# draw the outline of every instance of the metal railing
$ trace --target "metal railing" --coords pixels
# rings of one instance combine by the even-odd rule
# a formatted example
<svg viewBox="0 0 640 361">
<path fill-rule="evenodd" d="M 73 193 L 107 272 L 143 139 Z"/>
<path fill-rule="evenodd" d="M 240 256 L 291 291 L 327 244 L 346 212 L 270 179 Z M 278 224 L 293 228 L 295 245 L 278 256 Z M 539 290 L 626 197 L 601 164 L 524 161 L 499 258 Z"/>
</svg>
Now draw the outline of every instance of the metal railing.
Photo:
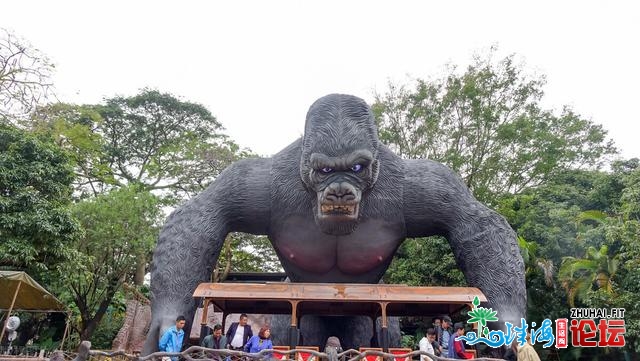
<svg viewBox="0 0 640 361">
<path fill-rule="evenodd" d="M 168 358 L 190 361 L 283 361 L 287 360 L 296 361 L 303 361 L 295 355 L 302 352 L 310 355 L 305 361 L 348 361 L 371 360 L 370 356 L 375 357 L 375 361 L 402 361 L 419 360 L 421 355 L 427 356 L 434 361 L 450 361 L 453 359 L 437 356 L 421 351 L 413 351 L 402 355 L 387 353 L 380 351 L 369 350 L 362 352 L 352 349 L 339 353 L 325 353 L 307 349 L 275 350 L 263 350 L 258 353 L 252 353 L 223 349 L 213 349 L 197 346 L 193 346 L 181 352 L 157 352 L 144 356 L 127 354 L 123 351 L 110 352 L 90 350 L 90 342 L 84 341 L 80 346 L 78 353 L 71 361 L 162 361 Z M 70 361 L 69 355 L 64 355 L 60 351 L 60 355 L 53 354 L 50 361 Z M 473 360 L 482 361 L 504 361 L 499 359 L 479 357 Z"/>
</svg>

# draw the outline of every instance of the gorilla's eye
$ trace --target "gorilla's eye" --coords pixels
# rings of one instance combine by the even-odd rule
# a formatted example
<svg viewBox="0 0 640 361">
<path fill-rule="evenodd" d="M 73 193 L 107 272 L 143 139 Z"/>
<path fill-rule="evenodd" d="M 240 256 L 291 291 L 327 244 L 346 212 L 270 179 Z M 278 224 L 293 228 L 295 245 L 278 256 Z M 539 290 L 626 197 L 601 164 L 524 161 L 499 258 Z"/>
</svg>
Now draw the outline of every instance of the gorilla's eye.
<svg viewBox="0 0 640 361">
<path fill-rule="evenodd" d="M 356 173 L 360 172 L 364 168 L 362 164 L 354 164 L 351 168 L 352 171 Z"/>
<path fill-rule="evenodd" d="M 319 170 L 321 171 L 321 172 L 326 174 L 331 173 L 335 170 L 334 169 L 330 167 L 325 167 Z"/>
</svg>

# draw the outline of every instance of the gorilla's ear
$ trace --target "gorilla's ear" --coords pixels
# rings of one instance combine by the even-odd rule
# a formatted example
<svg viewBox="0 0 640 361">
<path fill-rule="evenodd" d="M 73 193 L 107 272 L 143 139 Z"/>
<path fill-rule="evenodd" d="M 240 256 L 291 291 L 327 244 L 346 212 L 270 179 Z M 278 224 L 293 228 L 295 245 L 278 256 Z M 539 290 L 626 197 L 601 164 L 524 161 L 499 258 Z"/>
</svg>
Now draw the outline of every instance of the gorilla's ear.
<svg viewBox="0 0 640 361">
<path fill-rule="evenodd" d="M 301 179 L 304 184 L 307 188 L 311 188 L 310 174 L 312 171 L 311 167 L 309 165 L 308 159 L 306 159 L 304 153 L 302 157 L 301 156 L 300 166 L 299 170 Z"/>
<path fill-rule="evenodd" d="M 376 155 L 376 157 L 372 163 L 371 162 L 372 179 L 370 187 L 373 187 L 377 181 L 377 177 L 378 179 L 380 165 L 379 160 Z"/>
</svg>

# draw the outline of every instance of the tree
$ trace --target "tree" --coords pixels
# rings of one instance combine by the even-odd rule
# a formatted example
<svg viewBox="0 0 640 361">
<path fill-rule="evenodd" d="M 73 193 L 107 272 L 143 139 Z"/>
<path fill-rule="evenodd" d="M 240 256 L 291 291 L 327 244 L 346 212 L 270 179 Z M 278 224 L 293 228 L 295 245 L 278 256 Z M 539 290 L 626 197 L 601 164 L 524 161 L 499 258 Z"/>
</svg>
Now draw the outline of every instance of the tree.
<svg viewBox="0 0 640 361">
<path fill-rule="evenodd" d="M 584 119 L 568 107 L 564 107 L 559 115 L 541 108 L 540 101 L 543 95 L 544 77 L 530 77 L 525 74 L 523 67 L 515 64 L 513 55 L 496 62 L 492 59 L 493 49 L 487 57 L 475 56 L 473 63 L 461 75 L 453 65 L 444 77 L 431 81 L 417 79 L 414 88 L 389 84 L 389 89 L 383 94 L 376 94 L 374 106 L 381 141 L 405 158 L 427 158 L 444 163 L 460 174 L 467 185 L 480 201 L 494 203 L 498 195 L 506 193 L 516 194 L 527 188 L 540 185 L 563 169 L 579 169 L 599 166 L 605 156 L 616 152 L 611 141 L 606 141 L 606 132 L 602 127 Z"/>
<path fill-rule="evenodd" d="M 139 95 L 129 98 L 117 97 L 106 100 L 106 106 L 96 108 L 103 119 L 101 131 L 105 140 L 105 149 L 114 178 L 118 184 L 140 184 L 149 190 L 167 190 L 180 199 L 190 196 L 206 187 L 227 165 L 245 155 L 234 142 L 222 133 L 223 127 L 204 106 L 182 101 L 169 94 L 151 90 L 143 90 Z"/>
<path fill-rule="evenodd" d="M 513 195 L 545 185 L 568 169 L 597 168 L 606 156 L 616 151 L 611 142 L 606 140 L 606 130 L 582 118 L 566 106 L 559 115 L 540 106 L 545 81 L 543 77 L 529 77 L 522 66 L 515 64 L 513 55 L 494 62 L 493 49 L 487 57 L 477 56 L 463 74 L 454 66 L 449 66 L 447 75 L 435 80 L 417 79 L 414 87 L 390 85 L 383 94 L 375 94 L 374 111 L 381 141 L 403 158 L 427 158 L 444 163 L 460 174 L 467 185 L 478 199 L 492 206 L 498 206 L 500 213 L 509 210 L 500 202 L 508 202 L 503 198 L 515 199 Z M 387 273 L 386 279 L 401 283 L 419 281 L 435 285 L 442 284 L 445 272 L 432 273 L 431 268 L 441 266 L 444 259 L 454 259 L 448 247 L 440 237 L 430 240 L 416 240 L 429 245 L 425 251 L 411 241 L 404 241 Z M 553 264 L 559 264 L 562 256 L 560 252 L 564 242 L 571 244 L 575 241 L 575 233 L 569 228 L 575 225 L 574 215 L 581 211 L 576 208 L 563 209 L 557 220 L 560 228 L 567 235 L 557 243 L 544 243 L 539 257 L 547 262 L 546 269 L 550 272 Z M 526 224 L 537 231 L 556 232 L 535 222 Z M 528 202 L 534 199 L 525 195 L 517 198 L 517 202 Z M 539 240 L 523 233 L 525 240 Z M 449 270 L 455 269 L 455 262 L 448 262 Z M 555 202 L 549 201 L 548 207 L 557 208 Z M 553 255 L 545 248 L 553 248 L 557 251 Z"/>
<path fill-rule="evenodd" d="M 46 275 L 48 271 L 55 272 L 55 265 L 67 259 L 70 245 L 81 229 L 69 210 L 71 199 L 73 172 L 67 154 L 54 144 L 9 125 L 0 125 L 0 240 L 0 266 L 5 267 L 23 269 L 32 273 L 38 278 Z M 54 273 L 48 276 L 55 278 Z"/>
<path fill-rule="evenodd" d="M 521 236 L 531 240 L 527 242 L 538 256 L 557 261 L 565 260 L 553 278 L 553 287 L 546 286 L 541 274 L 534 272 L 527 273 L 527 287 L 529 294 L 528 318 L 535 320 L 546 318 L 567 318 L 570 305 L 579 303 L 581 307 L 608 308 L 626 308 L 625 314 L 627 349 L 636 352 L 640 352 L 640 274 L 637 270 L 640 266 L 640 226 L 638 209 L 640 190 L 640 162 L 636 159 L 612 163 L 611 172 L 581 171 L 567 171 L 556 176 L 544 185 L 517 195 L 501 198 L 499 209 Z M 603 359 L 612 359 L 617 357 L 615 350 L 603 351 L 594 350 L 576 350 L 595 360 L 600 352 Z"/>
<path fill-rule="evenodd" d="M 52 96 L 52 85 L 51 78 L 54 67 L 48 58 L 25 41 L 20 39 L 7 30 L 0 28 L 0 122 L 12 122 L 27 115 L 39 104 L 45 101 Z"/>
<path fill-rule="evenodd" d="M 49 137 L 59 146 L 67 151 L 73 164 L 75 173 L 74 186 L 76 193 L 80 198 L 92 195 L 96 195 L 118 184 L 114 178 L 113 171 L 109 165 L 106 150 L 106 142 L 99 128 L 104 121 L 94 105 L 76 105 L 61 103 L 55 103 L 37 108 L 30 120 L 31 130 L 38 134 L 42 134 Z"/>
<path fill-rule="evenodd" d="M 464 276 L 457 266 L 454 256 L 448 243 L 443 239 L 439 237 L 427 237 L 429 238 L 409 239 L 405 240 L 396 253 L 393 260 L 386 273 L 384 279 L 386 283 L 402 284 L 406 284 L 414 286 L 464 286 L 466 283 Z"/>
<path fill-rule="evenodd" d="M 211 278 L 213 282 L 221 282 L 225 280 L 230 272 L 282 272 L 282 267 L 268 238 L 264 236 L 257 236 L 249 234 L 237 232 L 232 232 L 227 236 L 222 250 L 218 259 Z"/>
<path fill-rule="evenodd" d="M 76 193 L 82 197 L 95 196 L 114 188 L 136 185 L 160 195 L 165 205 L 173 206 L 202 190 L 227 166 L 235 160 L 251 155 L 222 133 L 223 127 L 208 110 L 201 105 L 183 101 L 170 94 L 147 89 L 133 97 L 116 97 L 106 100 L 106 105 L 85 105 L 53 104 L 39 109 L 32 118 L 32 129 L 49 135 L 72 155 L 77 178 Z M 150 254 L 138 254 L 138 266 L 136 272 L 136 285 L 142 284 Z"/>
<path fill-rule="evenodd" d="M 609 255 L 609 251 L 607 246 L 603 245 L 599 250 L 594 247 L 589 247 L 584 258 L 578 258 L 570 256 L 565 257 L 559 271 L 559 280 L 567 292 L 570 307 L 575 307 L 575 298 L 586 299 L 588 292 L 594 289 L 601 289 L 611 295 L 613 291 L 612 279 L 616 274 L 618 267 L 618 261 L 615 256 Z"/>
<path fill-rule="evenodd" d="M 546 286 L 553 287 L 554 266 L 553 261 L 538 257 L 537 253 L 538 245 L 536 242 L 526 240 L 522 237 L 518 235 L 518 242 L 525 266 L 525 274 L 527 279 L 533 276 L 538 272 L 542 272 Z"/>
<path fill-rule="evenodd" d="M 97 195 L 106 190 L 131 184 L 137 184 L 150 191 L 156 190 L 171 198 L 167 200 L 172 204 L 178 203 L 205 188 L 227 166 L 234 161 L 250 155 L 249 151 L 243 150 L 223 133 L 223 127 L 204 106 L 181 100 L 170 94 L 144 88 L 139 95 L 131 97 L 117 97 L 106 99 L 106 105 L 83 105 L 55 104 L 40 108 L 31 121 L 32 129 L 49 134 L 75 155 L 76 172 L 81 181 L 79 191 L 83 191 L 89 195 Z"/>
<path fill-rule="evenodd" d="M 82 226 L 84 233 L 74 244 L 76 254 L 74 260 L 65 265 L 62 280 L 62 286 L 67 289 L 78 310 L 81 319 L 79 331 L 82 340 L 89 340 L 108 308 L 117 292 L 125 282 L 131 282 L 138 262 L 137 256 L 150 252 L 156 240 L 161 214 L 159 198 L 135 185 L 117 189 L 90 199 L 81 201 L 74 206 L 73 213 Z"/>
</svg>

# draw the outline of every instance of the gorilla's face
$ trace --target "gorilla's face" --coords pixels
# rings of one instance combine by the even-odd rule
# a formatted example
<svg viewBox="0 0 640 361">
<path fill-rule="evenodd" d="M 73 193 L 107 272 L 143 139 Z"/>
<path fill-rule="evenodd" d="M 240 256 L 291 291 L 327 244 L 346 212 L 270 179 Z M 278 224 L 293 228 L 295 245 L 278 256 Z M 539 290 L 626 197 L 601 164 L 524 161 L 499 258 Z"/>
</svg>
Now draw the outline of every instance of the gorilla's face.
<svg viewBox="0 0 640 361">
<path fill-rule="evenodd" d="M 310 159 L 310 169 L 309 180 L 316 194 L 317 202 L 315 208 L 315 217 L 322 230 L 326 233 L 335 234 L 346 234 L 351 232 L 355 229 L 358 220 L 360 203 L 364 192 L 373 181 L 372 165 L 374 160 L 371 152 L 366 149 L 358 149 L 341 156 L 333 157 L 320 153 L 312 153 Z"/>
<path fill-rule="evenodd" d="M 311 107 L 308 113 L 302 152 L 301 173 L 303 181 L 314 194 L 316 201 L 313 206 L 316 222 L 324 233 L 335 235 L 350 234 L 357 226 L 360 214 L 361 201 L 367 190 L 375 184 L 378 172 L 377 151 L 377 133 L 369 107 L 361 99 L 351 96 L 331 95 L 320 99 Z"/>
</svg>

